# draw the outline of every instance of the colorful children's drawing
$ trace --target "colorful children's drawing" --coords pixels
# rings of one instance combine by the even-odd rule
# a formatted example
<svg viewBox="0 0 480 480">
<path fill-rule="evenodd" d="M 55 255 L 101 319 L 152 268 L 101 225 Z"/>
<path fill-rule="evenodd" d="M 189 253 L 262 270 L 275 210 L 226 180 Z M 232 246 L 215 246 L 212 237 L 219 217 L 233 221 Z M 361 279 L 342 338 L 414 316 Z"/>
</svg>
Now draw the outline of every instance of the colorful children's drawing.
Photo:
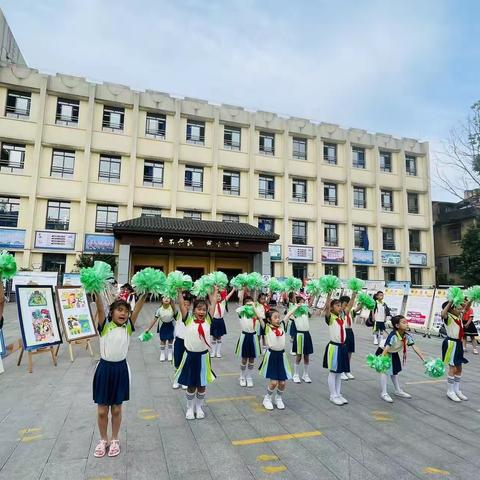
<svg viewBox="0 0 480 480">
<path fill-rule="evenodd" d="M 31 294 L 28 300 L 28 306 L 31 307 L 41 306 L 45 306 L 47 305 L 47 301 L 45 296 L 41 291 L 37 290 L 36 290 L 31 293 Z"/>
<path fill-rule="evenodd" d="M 32 310 L 32 321 L 33 329 L 36 341 L 41 342 L 49 342 L 54 340 L 54 335 L 52 329 L 52 322 L 49 310 L 45 308 L 41 309 Z"/>
</svg>

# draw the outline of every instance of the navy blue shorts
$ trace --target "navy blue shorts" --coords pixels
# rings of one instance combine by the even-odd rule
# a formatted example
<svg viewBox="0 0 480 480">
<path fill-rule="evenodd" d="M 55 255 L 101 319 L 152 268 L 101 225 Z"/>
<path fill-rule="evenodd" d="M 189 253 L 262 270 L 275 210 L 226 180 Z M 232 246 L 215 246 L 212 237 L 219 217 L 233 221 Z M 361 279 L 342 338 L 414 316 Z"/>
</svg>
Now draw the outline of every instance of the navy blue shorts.
<svg viewBox="0 0 480 480">
<path fill-rule="evenodd" d="M 223 318 L 213 318 L 210 329 L 210 335 L 215 338 L 219 338 L 227 334 L 227 332 L 225 322 Z"/>
<path fill-rule="evenodd" d="M 129 401 L 129 394 L 130 378 L 128 366 L 126 359 L 118 362 L 112 362 L 100 359 L 94 374 L 93 383 L 93 400 L 96 404 L 103 405 L 120 405 L 125 401 Z"/>
<path fill-rule="evenodd" d="M 160 322 L 161 324 L 159 330 L 160 340 L 163 341 L 168 341 L 170 342 L 174 340 L 174 323 L 173 321 L 171 322 L 165 322 L 167 323 Z"/>
</svg>

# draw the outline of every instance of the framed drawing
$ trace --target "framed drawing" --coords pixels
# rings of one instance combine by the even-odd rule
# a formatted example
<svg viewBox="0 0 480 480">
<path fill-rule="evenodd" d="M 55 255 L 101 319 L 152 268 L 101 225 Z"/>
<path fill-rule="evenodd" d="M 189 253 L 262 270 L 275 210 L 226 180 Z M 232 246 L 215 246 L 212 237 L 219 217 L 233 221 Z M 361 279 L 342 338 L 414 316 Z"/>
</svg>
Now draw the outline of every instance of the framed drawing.
<svg viewBox="0 0 480 480">
<path fill-rule="evenodd" d="M 58 310 L 67 340 L 69 342 L 81 340 L 93 337 L 97 335 L 97 333 L 93 322 L 93 318 L 85 291 L 83 287 L 76 287 L 62 286 L 56 288 Z"/>
<path fill-rule="evenodd" d="M 16 291 L 17 305 L 24 350 L 33 350 L 45 347 L 50 347 L 62 343 L 61 335 L 55 308 L 53 289 L 51 286 L 42 286 L 16 285 Z"/>
</svg>

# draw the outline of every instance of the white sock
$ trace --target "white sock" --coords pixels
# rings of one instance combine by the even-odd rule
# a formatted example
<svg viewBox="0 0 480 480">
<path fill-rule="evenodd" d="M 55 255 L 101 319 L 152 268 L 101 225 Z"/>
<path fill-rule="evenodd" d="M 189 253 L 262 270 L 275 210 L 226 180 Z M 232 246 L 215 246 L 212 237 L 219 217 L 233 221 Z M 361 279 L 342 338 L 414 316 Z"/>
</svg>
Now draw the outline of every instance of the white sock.
<svg viewBox="0 0 480 480">
<path fill-rule="evenodd" d="M 205 393 L 200 394 L 200 393 L 197 392 L 196 395 L 196 400 L 195 404 L 198 409 L 198 407 L 202 408 L 204 402 L 205 394 Z"/>
<path fill-rule="evenodd" d="M 252 373 L 254 366 L 254 364 L 249 363 L 248 366 L 247 374 L 247 378 L 252 378 Z"/>
<path fill-rule="evenodd" d="M 454 377 L 452 376 L 448 376 L 447 379 L 447 392 L 449 393 L 454 392 Z"/>
<path fill-rule="evenodd" d="M 294 363 L 294 375 L 298 375 L 299 365 L 300 364 Z"/>
<path fill-rule="evenodd" d="M 328 377 L 328 383 L 330 394 L 331 397 L 335 397 L 337 396 L 336 389 L 336 374 L 332 372 L 329 372 Z"/>
<path fill-rule="evenodd" d="M 337 396 L 341 396 L 341 373 L 336 373 L 335 384 L 335 388 Z"/>
<path fill-rule="evenodd" d="M 217 342 L 214 340 L 212 340 L 211 343 L 211 351 L 212 355 L 215 355 L 216 354 Z"/>
<path fill-rule="evenodd" d="M 194 393 L 190 393 L 186 392 L 187 405 L 187 409 L 193 409 L 194 402 L 195 396 L 195 394 Z"/>
<path fill-rule="evenodd" d="M 216 355 L 221 354 L 221 346 L 222 342 L 221 340 L 217 340 Z"/>
<path fill-rule="evenodd" d="M 305 364 L 304 362 L 303 369 L 303 375 L 307 375 L 308 374 L 309 364 Z"/>
<path fill-rule="evenodd" d="M 241 364 L 240 367 L 240 378 L 245 379 L 245 377 L 246 365 Z"/>
<path fill-rule="evenodd" d="M 460 388 L 461 376 L 454 375 L 454 391 L 455 393 L 459 393 L 461 391 Z"/>
<path fill-rule="evenodd" d="M 385 374 L 380 374 L 381 396 L 387 394 L 387 375 Z"/>
<path fill-rule="evenodd" d="M 270 390 L 269 386 L 268 388 L 267 386 L 267 393 L 266 395 L 271 399 L 274 392 L 274 390 Z"/>
<path fill-rule="evenodd" d="M 390 376 L 395 389 L 397 392 L 402 390 L 401 389 L 399 382 L 398 375 L 392 375 Z"/>
<path fill-rule="evenodd" d="M 279 390 L 278 387 L 276 393 L 276 398 L 282 397 L 283 393 L 283 390 Z"/>
</svg>

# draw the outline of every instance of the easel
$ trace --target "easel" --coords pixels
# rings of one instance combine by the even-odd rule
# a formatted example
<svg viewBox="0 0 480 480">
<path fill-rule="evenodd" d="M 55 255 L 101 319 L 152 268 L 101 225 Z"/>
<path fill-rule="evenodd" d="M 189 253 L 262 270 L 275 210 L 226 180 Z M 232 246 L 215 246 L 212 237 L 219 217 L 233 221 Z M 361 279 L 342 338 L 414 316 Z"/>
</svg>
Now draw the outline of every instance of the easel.
<svg viewBox="0 0 480 480">
<path fill-rule="evenodd" d="M 69 353 L 71 362 L 74 362 L 73 349 L 72 345 L 78 345 L 85 346 L 85 349 L 89 351 L 90 356 L 92 357 L 94 356 L 93 351 L 91 345 L 90 338 L 86 338 L 88 339 L 75 340 L 69 341 L 68 344 Z"/>
<path fill-rule="evenodd" d="M 57 366 L 57 362 L 56 357 L 53 346 L 47 347 L 39 348 L 35 350 L 27 350 L 28 358 L 28 372 L 31 373 L 33 372 L 33 356 L 43 353 L 50 353 L 52 357 L 52 361 L 55 367 Z M 16 365 L 20 367 L 22 359 L 24 351 L 25 351 L 23 345 L 20 350 L 20 354 Z"/>
</svg>

